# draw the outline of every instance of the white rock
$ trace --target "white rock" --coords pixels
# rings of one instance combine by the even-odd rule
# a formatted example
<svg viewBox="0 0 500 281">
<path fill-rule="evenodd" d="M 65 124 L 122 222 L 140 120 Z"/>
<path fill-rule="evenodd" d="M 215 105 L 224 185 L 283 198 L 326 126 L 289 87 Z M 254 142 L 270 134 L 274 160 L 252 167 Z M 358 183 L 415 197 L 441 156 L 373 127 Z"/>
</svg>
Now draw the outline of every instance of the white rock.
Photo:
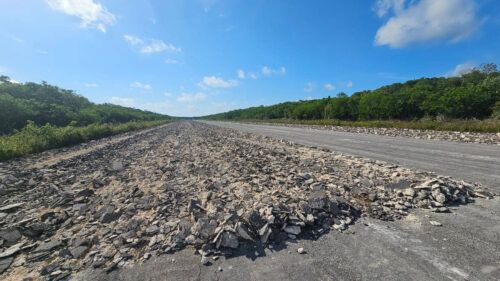
<svg viewBox="0 0 500 281">
<path fill-rule="evenodd" d="M 429 221 L 430 224 L 434 226 L 442 226 L 442 223 L 435 221 Z"/>
</svg>

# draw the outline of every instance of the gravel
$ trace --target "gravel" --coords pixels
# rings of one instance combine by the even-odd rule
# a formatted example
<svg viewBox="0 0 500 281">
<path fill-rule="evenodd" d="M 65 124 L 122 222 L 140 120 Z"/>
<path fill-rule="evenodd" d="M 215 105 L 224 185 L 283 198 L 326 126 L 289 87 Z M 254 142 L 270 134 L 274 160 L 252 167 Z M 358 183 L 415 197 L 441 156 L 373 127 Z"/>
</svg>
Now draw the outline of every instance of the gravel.
<svg viewBox="0 0 500 281">
<path fill-rule="evenodd" d="M 368 216 L 383 220 L 396 220 L 404 217 L 414 208 L 424 208 L 439 212 L 449 212 L 447 206 L 471 203 L 474 197 L 491 197 L 478 186 L 429 173 L 417 172 L 387 163 L 294 144 L 286 141 L 248 134 L 195 122 L 178 122 L 127 137 L 107 144 L 96 142 L 95 147 L 85 146 L 86 153 L 76 153 L 79 147 L 57 151 L 47 154 L 3 163 L 0 167 L 0 178 L 8 191 L 0 194 L 0 208 L 6 211 L 0 217 L 0 258 L 1 278 L 14 279 L 27 276 L 37 279 L 67 279 L 74 273 L 89 267 L 110 271 L 144 261 L 151 257 L 171 253 L 187 247 L 192 248 L 200 255 L 201 264 L 209 265 L 220 256 L 230 256 L 241 247 L 252 245 L 275 248 L 291 239 L 314 239 L 331 231 L 345 232 L 360 216 Z M 26 261 L 23 266 L 11 267 L 12 257 Z M 51 164 L 45 166 L 33 165 L 42 161 Z M 58 162 L 49 157 L 59 157 Z M 75 156 L 64 157 L 69 153 Z"/>
<path fill-rule="evenodd" d="M 437 140 L 442 140 L 466 143 L 478 143 L 485 144 L 500 145 L 500 133 L 459 132 L 457 131 L 445 131 L 427 130 L 411 129 L 389 128 L 352 127 L 346 126 L 316 125 L 287 124 L 281 123 L 268 123 L 262 122 L 260 123 L 253 123 L 255 124 L 272 125 L 277 126 L 296 127 L 314 129 L 330 130 L 334 131 L 356 133 L 372 134 L 395 137 L 405 137 L 418 139 Z"/>
</svg>

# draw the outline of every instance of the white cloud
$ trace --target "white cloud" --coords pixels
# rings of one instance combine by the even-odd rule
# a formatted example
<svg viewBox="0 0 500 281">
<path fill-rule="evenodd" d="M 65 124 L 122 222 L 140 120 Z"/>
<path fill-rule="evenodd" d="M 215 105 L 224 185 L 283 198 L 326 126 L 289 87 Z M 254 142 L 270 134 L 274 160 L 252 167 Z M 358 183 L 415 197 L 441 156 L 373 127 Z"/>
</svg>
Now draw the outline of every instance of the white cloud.
<svg viewBox="0 0 500 281">
<path fill-rule="evenodd" d="M 245 79 L 245 74 L 244 70 L 239 69 L 237 72 L 238 78 L 241 79 Z"/>
<path fill-rule="evenodd" d="M 247 74 L 249 75 L 247 76 L 253 79 L 257 79 L 258 77 L 258 75 L 256 73 L 252 72 L 248 72 Z"/>
<path fill-rule="evenodd" d="M 158 53 L 168 51 L 174 53 L 182 52 L 182 48 L 177 47 L 170 43 L 165 43 L 164 41 L 157 39 L 143 39 L 133 35 L 126 34 L 123 37 L 126 42 L 132 46 L 139 47 L 139 51 L 142 53 L 150 54 L 154 53 Z"/>
<path fill-rule="evenodd" d="M 283 66 L 277 69 L 273 69 L 267 66 L 263 66 L 261 70 L 262 74 L 266 76 L 277 75 L 285 75 L 286 73 L 286 68 L 284 67 Z"/>
<path fill-rule="evenodd" d="M 133 82 L 130 86 L 130 87 L 143 90 L 147 90 L 148 91 L 152 89 L 152 86 L 148 84 L 143 84 L 139 82 Z"/>
<path fill-rule="evenodd" d="M 135 36 L 131 35 L 125 35 L 123 36 L 126 41 L 131 45 L 136 45 L 143 44 L 143 40 Z"/>
<path fill-rule="evenodd" d="M 165 92 L 164 95 L 166 97 L 172 97 L 173 95 L 173 94 L 169 92 Z"/>
<path fill-rule="evenodd" d="M 314 97 L 310 96 L 308 96 L 303 99 L 307 101 L 314 100 Z"/>
<path fill-rule="evenodd" d="M 135 107 L 135 100 L 131 98 L 113 97 L 110 100 L 111 103 L 117 105 L 128 107 Z"/>
<path fill-rule="evenodd" d="M 165 60 L 165 63 L 168 64 L 177 64 L 178 62 L 178 61 L 174 59 L 169 58 Z"/>
<path fill-rule="evenodd" d="M 160 113 L 167 114 L 174 108 L 172 103 L 167 101 L 145 102 L 138 101 L 132 98 L 120 97 L 112 97 L 109 101 L 113 104 L 128 107 Z"/>
<path fill-rule="evenodd" d="M 262 69 L 262 73 L 265 75 L 270 75 L 272 74 L 272 70 L 267 66 L 264 66 Z"/>
<path fill-rule="evenodd" d="M 348 81 L 346 84 L 347 89 L 348 88 L 352 88 L 354 84 L 353 83 L 352 81 Z"/>
<path fill-rule="evenodd" d="M 243 69 L 239 69 L 237 72 L 238 77 L 239 79 L 243 79 L 250 78 L 256 80 L 254 79 L 258 79 L 258 75 L 254 72 L 250 71 L 244 71 Z"/>
<path fill-rule="evenodd" d="M 307 92 L 311 92 L 315 90 L 316 86 L 316 84 L 312 82 L 308 82 L 304 88 L 304 91 Z"/>
<path fill-rule="evenodd" d="M 467 63 L 459 64 L 452 70 L 446 73 L 445 76 L 450 77 L 459 77 L 465 74 L 472 72 L 476 66 L 477 65 L 471 62 L 465 62 Z"/>
<path fill-rule="evenodd" d="M 205 76 L 199 84 L 202 88 L 208 88 L 206 87 L 213 88 L 230 88 L 234 87 L 238 85 L 238 81 L 234 80 L 225 80 L 222 78 L 214 76 Z"/>
<path fill-rule="evenodd" d="M 429 0 L 411 1 L 408 3 L 401 1 L 379 0 L 376 11 L 379 16 L 385 16 L 392 8 L 393 14 L 383 26 L 379 28 L 376 34 L 375 41 L 375 45 L 387 45 L 394 48 L 400 48 L 412 43 L 418 43 L 441 40 L 456 42 L 461 40 L 471 35 L 477 26 L 476 13 L 475 5 L 473 0 Z"/>
<path fill-rule="evenodd" d="M 150 43 L 141 47 L 140 52 L 149 54 L 152 53 L 157 53 L 165 51 L 176 52 L 181 52 L 181 49 L 169 43 L 166 43 L 161 40 L 156 39 L 152 39 Z"/>
<path fill-rule="evenodd" d="M 94 83 L 84 83 L 84 86 L 88 88 L 95 88 L 99 86 L 98 84 Z"/>
<path fill-rule="evenodd" d="M 115 23 L 117 18 L 111 13 L 102 5 L 91 0 L 46 0 L 47 4 L 54 10 L 73 16 L 78 17 L 81 21 L 80 26 L 83 28 L 94 28 L 106 33 L 106 27 Z"/>
<path fill-rule="evenodd" d="M 336 89 L 336 88 L 333 84 L 329 83 L 325 83 L 327 84 L 324 84 L 324 89 L 327 91 L 332 91 Z"/>
<path fill-rule="evenodd" d="M 205 93 L 199 92 L 194 94 L 186 93 L 181 93 L 181 95 L 177 97 L 176 101 L 183 103 L 192 103 L 202 101 L 206 99 L 207 97 L 207 95 Z"/>
<path fill-rule="evenodd" d="M 405 1 L 406 0 L 378 0 L 375 5 L 374 9 L 378 16 L 381 17 L 385 16 L 388 12 L 392 9 L 397 13 L 401 12 L 404 7 Z"/>
</svg>

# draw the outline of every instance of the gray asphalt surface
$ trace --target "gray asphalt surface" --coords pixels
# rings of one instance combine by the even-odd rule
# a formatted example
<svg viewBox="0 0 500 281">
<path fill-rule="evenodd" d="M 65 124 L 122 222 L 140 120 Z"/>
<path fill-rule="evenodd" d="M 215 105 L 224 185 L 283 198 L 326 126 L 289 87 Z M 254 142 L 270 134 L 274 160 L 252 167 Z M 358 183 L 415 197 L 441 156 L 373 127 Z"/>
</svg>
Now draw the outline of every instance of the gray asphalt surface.
<svg viewBox="0 0 500 281">
<path fill-rule="evenodd" d="M 76 280 L 267 280 L 500 280 L 500 200 L 498 196 L 493 200 L 477 199 L 475 203 L 452 208 L 452 213 L 440 214 L 417 208 L 405 219 L 394 222 L 385 222 L 368 218 L 359 219 L 345 234 L 333 231 L 315 241 L 301 240 L 289 242 L 281 249 L 265 249 L 257 258 L 252 251 L 243 252 L 232 258 L 215 260 L 212 266 L 202 266 L 199 257 L 190 248 L 174 254 L 152 258 L 143 264 L 114 271 L 108 274 L 95 270 L 87 270 L 76 276 Z M 219 125 L 291 140 L 305 144 L 326 147 L 341 151 L 450 175 L 458 175 L 465 179 L 475 178 L 493 187 L 498 186 L 499 147 L 493 146 L 475 145 L 385 137 L 291 128 L 224 123 Z M 429 220 L 440 221 L 444 226 L 438 227 L 430 225 Z M 297 247 L 304 247 L 307 253 L 302 255 L 297 253 Z"/>
<path fill-rule="evenodd" d="M 228 122 L 205 122 L 209 124 L 231 128 L 251 133 L 255 133 L 273 137 L 286 139 L 305 145 L 323 147 L 337 151 L 402 165 L 406 167 L 435 172 L 442 175 L 452 176 L 457 179 L 462 179 L 471 182 L 479 182 L 495 191 L 500 193 L 500 147 L 495 145 L 477 144 L 470 144 L 454 142 L 430 140 L 423 140 L 401 137 L 394 137 L 355 133 L 341 132 L 317 129 L 308 129 L 293 127 L 248 124 Z"/>
</svg>

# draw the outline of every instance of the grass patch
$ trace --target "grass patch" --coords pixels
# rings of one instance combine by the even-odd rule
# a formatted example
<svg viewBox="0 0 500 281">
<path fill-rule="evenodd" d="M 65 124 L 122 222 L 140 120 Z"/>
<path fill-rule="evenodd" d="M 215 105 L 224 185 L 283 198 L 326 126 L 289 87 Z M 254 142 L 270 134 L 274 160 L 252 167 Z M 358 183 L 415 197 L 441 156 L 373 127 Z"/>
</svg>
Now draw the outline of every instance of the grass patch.
<svg viewBox="0 0 500 281">
<path fill-rule="evenodd" d="M 148 121 L 130 122 L 118 124 L 92 124 L 87 126 L 79 127 L 72 126 L 58 127 L 49 124 L 42 126 L 38 126 L 33 122 L 29 121 L 26 127 L 10 135 L 4 136 L 0 136 L 0 161 L 3 161 L 14 158 L 44 151 L 45 150 L 67 146 L 131 131 L 160 125 L 169 122 L 165 120 L 158 120 L 156 121 Z"/>
<path fill-rule="evenodd" d="M 393 128 L 427 130 L 448 131 L 471 132 L 494 133 L 500 132 L 500 120 L 491 119 L 485 120 L 449 120 L 445 121 L 427 120 L 410 121 L 390 120 L 360 121 L 347 121 L 330 119 L 308 120 L 278 119 L 270 119 L 268 120 L 246 120 L 244 121 L 286 124 L 317 125 L 339 126 L 358 127 Z"/>
</svg>

